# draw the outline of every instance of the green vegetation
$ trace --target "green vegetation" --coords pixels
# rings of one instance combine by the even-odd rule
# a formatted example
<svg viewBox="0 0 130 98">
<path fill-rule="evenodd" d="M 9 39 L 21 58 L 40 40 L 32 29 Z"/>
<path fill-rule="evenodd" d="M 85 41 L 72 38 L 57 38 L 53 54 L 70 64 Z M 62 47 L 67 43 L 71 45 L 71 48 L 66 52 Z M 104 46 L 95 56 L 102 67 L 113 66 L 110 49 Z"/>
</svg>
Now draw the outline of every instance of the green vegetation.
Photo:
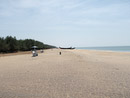
<svg viewBox="0 0 130 98">
<path fill-rule="evenodd" d="M 17 41 L 16 37 L 8 36 L 6 38 L 0 37 L 0 53 L 7 53 L 11 52 L 24 51 L 30 51 L 32 46 L 38 46 L 38 49 L 44 49 L 57 48 L 55 46 L 47 45 L 39 41 L 34 40 L 32 39 L 18 40 Z"/>
</svg>

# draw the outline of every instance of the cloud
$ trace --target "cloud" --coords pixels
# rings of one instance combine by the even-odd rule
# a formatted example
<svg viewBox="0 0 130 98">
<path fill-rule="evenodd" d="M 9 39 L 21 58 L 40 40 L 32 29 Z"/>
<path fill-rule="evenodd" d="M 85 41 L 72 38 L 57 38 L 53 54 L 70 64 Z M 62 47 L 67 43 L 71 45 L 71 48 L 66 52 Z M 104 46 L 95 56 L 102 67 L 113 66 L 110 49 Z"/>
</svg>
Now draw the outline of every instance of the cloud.
<svg viewBox="0 0 130 98">
<path fill-rule="evenodd" d="M 42 25 L 47 26 L 65 26 L 84 25 L 102 25 L 110 23 L 113 23 L 113 19 L 114 21 L 116 20 L 125 19 L 130 17 L 130 2 L 121 2 L 121 1 L 117 3 L 117 1 L 113 2 L 112 0 L 107 1 L 103 1 L 99 2 L 98 0 L 85 0 L 87 1 L 81 0 L 2 0 L 4 1 L 0 1 L 0 16 L 6 18 L 6 17 L 15 18 L 15 21 L 13 22 L 21 21 L 26 22 L 28 25 L 33 23 Z"/>
<path fill-rule="evenodd" d="M 3 1 L 1 2 L 0 0 L 0 12 L 3 13 L 5 13 L 3 12 L 10 14 L 11 16 L 10 12 L 11 13 L 13 14 L 11 15 L 17 14 L 17 11 L 22 12 L 24 10 L 25 12 L 29 10 L 30 8 L 30 10 L 33 9 L 37 10 L 40 14 L 45 13 L 55 12 L 59 11 L 63 10 L 62 11 L 74 9 L 77 7 L 82 5 L 79 1 L 81 0 L 74 0 L 76 1 L 72 0 L 5 0 L 7 1 Z M 5 15 L 7 14 L 2 14 Z"/>
</svg>

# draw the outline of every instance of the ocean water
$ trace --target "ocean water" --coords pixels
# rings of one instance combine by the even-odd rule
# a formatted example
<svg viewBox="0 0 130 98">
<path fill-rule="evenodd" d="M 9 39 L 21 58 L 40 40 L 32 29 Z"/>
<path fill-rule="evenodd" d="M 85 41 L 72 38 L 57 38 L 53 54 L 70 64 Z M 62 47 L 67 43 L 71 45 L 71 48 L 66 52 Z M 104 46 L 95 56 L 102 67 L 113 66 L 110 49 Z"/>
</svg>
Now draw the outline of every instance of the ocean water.
<svg viewBox="0 0 130 98">
<path fill-rule="evenodd" d="M 99 50 L 112 51 L 117 51 L 126 52 L 130 52 L 130 46 L 108 46 L 106 47 L 78 47 L 75 49 L 81 49 L 94 50 Z"/>
</svg>

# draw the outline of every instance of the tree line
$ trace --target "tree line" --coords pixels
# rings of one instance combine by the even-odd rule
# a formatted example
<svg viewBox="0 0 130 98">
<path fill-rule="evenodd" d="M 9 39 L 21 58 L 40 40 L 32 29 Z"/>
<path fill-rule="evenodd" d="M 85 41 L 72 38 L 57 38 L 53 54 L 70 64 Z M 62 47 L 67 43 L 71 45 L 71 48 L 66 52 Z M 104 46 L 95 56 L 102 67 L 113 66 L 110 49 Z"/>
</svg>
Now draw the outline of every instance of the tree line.
<svg viewBox="0 0 130 98">
<path fill-rule="evenodd" d="M 39 50 L 40 49 L 44 49 L 57 48 L 54 46 L 48 45 L 43 43 L 39 41 L 37 41 L 33 39 L 27 39 L 21 40 L 23 39 L 17 40 L 16 37 L 8 36 L 7 37 L 3 38 L 5 37 L 0 37 L 0 53 L 7 53 L 11 52 L 24 51 L 30 51 L 32 46 L 37 46 Z"/>
</svg>

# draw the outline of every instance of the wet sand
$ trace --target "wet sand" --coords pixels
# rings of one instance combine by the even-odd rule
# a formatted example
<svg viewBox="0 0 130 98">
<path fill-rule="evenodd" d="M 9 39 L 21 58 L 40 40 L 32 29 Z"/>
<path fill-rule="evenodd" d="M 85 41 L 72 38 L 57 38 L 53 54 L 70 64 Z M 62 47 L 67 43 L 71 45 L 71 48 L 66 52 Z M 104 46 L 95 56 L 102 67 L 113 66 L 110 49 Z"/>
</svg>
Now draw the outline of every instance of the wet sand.
<svg viewBox="0 0 130 98">
<path fill-rule="evenodd" d="M 9 56 L 0 57 L 0 98 L 130 98 L 130 53 L 114 52 L 97 51 L 81 50 L 62 50 L 55 49 L 53 50 L 46 50 L 42 55 L 40 52 L 38 57 L 30 57 L 33 55 L 29 54 L 28 54 Z M 59 54 L 60 50 L 62 53 L 60 56 Z"/>
</svg>

